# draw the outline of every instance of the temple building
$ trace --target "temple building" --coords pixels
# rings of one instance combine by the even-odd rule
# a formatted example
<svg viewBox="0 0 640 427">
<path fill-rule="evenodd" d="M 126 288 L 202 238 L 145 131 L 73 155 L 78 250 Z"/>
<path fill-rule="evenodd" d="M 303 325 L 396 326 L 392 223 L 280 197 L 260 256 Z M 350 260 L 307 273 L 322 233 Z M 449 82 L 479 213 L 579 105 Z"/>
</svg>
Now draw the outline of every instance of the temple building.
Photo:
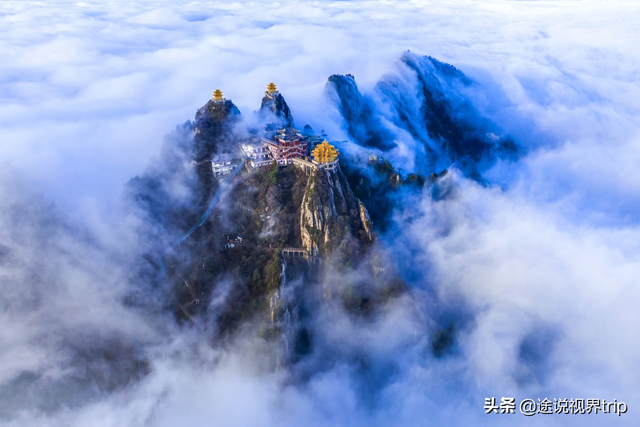
<svg viewBox="0 0 640 427">
<path fill-rule="evenodd" d="M 272 134 L 266 134 L 262 141 L 269 150 L 273 158 L 279 166 L 285 166 L 291 164 L 293 158 L 305 157 L 307 154 L 307 140 L 301 135 L 299 131 L 293 128 L 282 128 L 277 130 Z"/>
<path fill-rule="evenodd" d="M 325 170 L 332 171 L 336 169 L 338 165 L 338 151 L 335 147 L 331 145 L 325 140 L 312 151 L 312 158 L 306 157 L 299 157 L 292 159 L 292 163 L 308 174 L 315 170 Z"/>
<path fill-rule="evenodd" d="M 274 83 L 268 83 L 261 109 L 272 110 L 276 113 L 283 113 L 284 127 L 280 127 L 283 123 L 267 123 L 262 137 L 253 136 L 242 139 L 238 144 L 245 164 L 252 169 L 267 166 L 275 162 L 280 168 L 294 163 L 308 172 L 319 169 L 334 170 L 338 163 L 338 151 L 326 141 L 326 135 L 323 129 L 320 136 L 314 134 L 313 130 L 309 125 L 305 126 L 303 133 L 293 127 L 289 110 Z M 230 174 L 240 163 L 239 159 L 215 156 L 211 160 L 213 175 L 218 176 Z M 213 93 L 212 101 L 216 103 L 222 103 L 226 101 L 221 90 L 217 88 Z M 201 130 L 197 127 L 193 135 Z M 200 164 L 194 161 L 194 165 Z"/>
<path fill-rule="evenodd" d="M 315 163 L 321 168 L 327 170 L 334 170 L 338 163 L 338 156 L 339 152 L 335 147 L 331 145 L 325 140 L 312 151 L 313 162 Z"/>
<path fill-rule="evenodd" d="M 273 83 L 269 83 L 267 86 L 267 90 L 265 93 L 266 96 L 272 99 L 279 93 L 275 84 Z"/>
<path fill-rule="evenodd" d="M 216 89 L 213 93 L 213 97 L 212 98 L 214 102 L 223 102 L 224 100 L 222 91 L 220 89 Z"/>
<path fill-rule="evenodd" d="M 212 168 L 213 175 L 216 177 L 230 174 L 240 163 L 237 159 L 215 155 L 211 160 Z"/>
<path fill-rule="evenodd" d="M 326 135 L 323 130 L 320 137 L 309 133 L 303 135 L 297 130 L 291 127 L 277 128 L 271 123 L 266 126 L 264 136 L 260 138 L 248 138 L 240 142 L 240 148 L 250 167 L 255 168 L 266 166 L 275 161 L 280 168 L 294 163 L 307 172 L 317 169 L 334 170 L 337 164 L 338 151 L 326 141 Z"/>
<path fill-rule="evenodd" d="M 240 143 L 241 149 L 248 160 L 247 163 L 250 167 L 254 168 L 266 166 L 273 162 L 273 158 L 267 145 L 261 142 L 256 138 L 251 138 Z"/>
</svg>

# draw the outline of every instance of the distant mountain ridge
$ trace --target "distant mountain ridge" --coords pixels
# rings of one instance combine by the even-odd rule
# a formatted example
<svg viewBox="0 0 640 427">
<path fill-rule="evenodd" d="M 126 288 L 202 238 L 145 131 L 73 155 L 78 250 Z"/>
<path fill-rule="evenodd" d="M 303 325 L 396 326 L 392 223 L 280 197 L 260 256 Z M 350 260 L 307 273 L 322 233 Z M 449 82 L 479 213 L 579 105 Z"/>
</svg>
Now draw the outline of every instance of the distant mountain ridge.
<svg viewBox="0 0 640 427">
<path fill-rule="evenodd" d="M 456 164 L 466 175 L 480 180 L 481 172 L 489 167 L 498 159 L 516 159 L 523 151 L 510 136 L 503 136 L 497 126 L 481 115 L 474 106 L 469 94 L 474 90 L 479 90 L 473 81 L 456 68 L 428 56 L 419 56 L 406 51 L 397 62 L 395 71 L 382 77 L 371 94 L 362 95 L 352 74 L 329 76 L 325 91 L 334 99 L 344 122 L 343 126 L 353 141 L 360 146 L 388 151 L 397 147 L 397 140 L 403 138 L 402 131 L 407 133 L 419 144 L 425 155 L 418 159 L 418 164 L 425 164 L 436 170 L 441 165 Z"/>
</svg>

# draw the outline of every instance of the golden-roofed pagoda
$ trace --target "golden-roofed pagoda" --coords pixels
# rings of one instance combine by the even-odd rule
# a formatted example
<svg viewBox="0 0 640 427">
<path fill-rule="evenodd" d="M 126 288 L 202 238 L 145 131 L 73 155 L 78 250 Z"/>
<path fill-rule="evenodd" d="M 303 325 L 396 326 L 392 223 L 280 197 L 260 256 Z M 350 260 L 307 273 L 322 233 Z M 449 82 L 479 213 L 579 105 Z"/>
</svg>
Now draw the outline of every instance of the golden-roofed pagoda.
<svg viewBox="0 0 640 427">
<path fill-rule="evenodd" d="M 277 92 L 277 88 L 275 84 L 272 82 L 267 85 L 267 93 L 272 94 Z"/>
<path fill-rule="evenodd" d="M 216 101 L 222 101 L 223 99 L 223 94 L 221 90 L 220 89 L 216 89 L 213 93 L 213 100 Z"/>
<path fill-rule="evenodd" d="M 324 164 L 333 163 L 338 157 L 338 150 L 333 146 L 328 143 L 326 138 L 321 144 L 317 146 L 311 153 L 315 161 L 320 164 Z"/>
</svg>

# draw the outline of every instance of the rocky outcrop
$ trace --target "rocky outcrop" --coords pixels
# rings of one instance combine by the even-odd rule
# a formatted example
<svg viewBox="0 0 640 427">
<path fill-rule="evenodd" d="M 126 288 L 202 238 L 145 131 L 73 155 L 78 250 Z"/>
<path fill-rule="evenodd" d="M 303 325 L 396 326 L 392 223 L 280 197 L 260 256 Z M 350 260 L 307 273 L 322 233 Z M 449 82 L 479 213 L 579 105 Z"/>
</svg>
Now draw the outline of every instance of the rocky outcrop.
<svg viewBox="0 0 640 427">
<path fill-rule="evenodd" d="M 363 225 L 365 231 L 369 240 L 373 240 L 372 227 L 372 223 L 370 219 L 369 214 L 364 204 L 359 200 L 358 201 L 360 219 Z"/>
<path fill-rule="evenodd" d="M 262 100 L 260 111 L 260 114 L 267 120 L 272 120 L 274 115 L 278 126 L 290 127 L 294 126 L 292 113 L 283 96 L 279 93 L 265 95 Z M 272 118 L 267 116 L 272 115 Z"/>
<path fill-rule="evenodd" d="M 210 100 L 202 107 L 196 113 L 193 132 L 193 157 L 195 161 L 209 160 L 214 153 L 222 153 L 232 148 L 235 149 L 233 134 L 233 127 L 241 118 L 241 114 L 232 101 L 228 100 L 220 102 Z"/>
<path fill-rule="evenodd" d="M 395 147 L 394 136 L 383 126 L 379 116 L 375 110 L 375 106 L 370 98 L 362 95 L 357 86 L 354 76 L 349 74 L 344 75 L 334 74 L 329 77 L 325 89 L 325 93 L 336 102 L 339 110 L 344 119 L 347 131 L 353 140 L 361 146 L 389 150 Z"/>
<path fill-rule="evenodd" d="M 300 213 L 300 233 L 303 247 L 308 251 L 311 256 L 323 256 L 328 255 L 335 249 L 339 247 L 344 239 L 353 238 L 363 244 L 370 243 L 373 238 L 369 216 L 364 204 L 354 196 L 343 174 L 339 168 L 334 171 L 316 170 L 309 177 L 302 203 Z"/>
<path fill-rule="evenodd" d="M 392 149 L 409 134 L 412 140 L 407 148 L 414 151 L 416 164 L 425 163 L 429 168 L 440 169 L 454 163 L 468 176 L 480 180 L 480 174 L 498 159 L 515 160 L 523 153 L 523 149 L 496 124 L 475 107 L 476 100 L 491 98 L 488 94 L 458 69 L 431 57 L 405 52 L 398 61 L 394 70 L 382 77 L 371 93 L 361 94 L 352 75 L 331 75 L 325 89 L 344 119 L 343 125 L 352 141 L 364 147 L 386 151 Z"/>
<path fill-rule="evenodd" d="M 301 217 L 300 221 L 302 246 L 306 249 L 311 256 L 318 256 L 320 249 L 320 238 L 326 231 L 325 227 L 326 221 L 325 208 L 315 200 L 312 200 L 315 189 L 315 181 L 313 173 L 309 178 L 307 186 L 301 207 Z"/>
</svg>

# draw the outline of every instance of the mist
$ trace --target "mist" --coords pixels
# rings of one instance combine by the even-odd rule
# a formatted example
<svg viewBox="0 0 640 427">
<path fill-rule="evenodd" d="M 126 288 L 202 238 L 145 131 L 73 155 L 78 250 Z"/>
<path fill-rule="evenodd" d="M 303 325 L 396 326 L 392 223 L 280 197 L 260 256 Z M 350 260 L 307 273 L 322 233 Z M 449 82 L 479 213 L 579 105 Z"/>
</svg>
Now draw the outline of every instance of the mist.
<svg viewBox="0 0 640 427">
<path fill-rule="evenodd" d="M 0 424 L 9 426 L 330 425 L 340 426 L 521 425 L 637 425 L 640 347 L 637 281 L 640 277 L 640 81 L 637 49 L 639 6 L 628 2 L 495 1 L 454 2 L 96 2 L 3 2 L 0 6 L 0 200 Z M 167 289 L 157 286 L 153 260 L 201 211 L 176 219 L 168 211 L 185 212 L 201 198 L 185 147 L 193 141 L 185 124 L 219 87 L 251 126 L 266 84 L 273 80 L 291 107 L 296 125 L 324 129 L 343 151 L 359 158 L 382 154 L 407 173 L 449 171 L 430 191 L 400 193 L 388 227 L 377 242 L 409 289 L 370 319 L 357 319 L 336 305 L 323 306 L 306 322 L 314 334 L 312 351 L 295 366 L 273 369 L 274 348 L 246 327 L 232 340 L 222 340 L 215 329 L 215 316 L 230 289 L 219 282 L 205 319 L 183 325 L 166 308 Z M 399 61 L 406 50 L 452 64 L 474 83 L 465 93 L 473 125 L 492 122 L 491 132 L 513 138 L 523 150 L 517 159 L 499 158 L 483 166 L 481 181 L 453 161 L 421 162 L 423 143 L 396 124 L 382 89 L 387 81 L 408 102 L 416 99 L 414 82 Z M 622 415 L 484 415 L 485 397 L 594 398 L 627 402 L 630 411 Z M 387 151 L 363 146 L 350 135 L 337 101 L 324 87 L 330 74 L 352 74 L 362 95 L 371 101 L 379 128 L 392 140 Z M 134 206 L 126 194 L 134 183 L 163 186 L 162 198 L 152 200 L 154 217 Z M 290 279 L 284 299 L 305 289 L 305 283 Z M 441 331 L 450 331 L 441 350 L 435 343 Z M 328 277 L 326 288 L 351 278 Z"/>
</svg>

